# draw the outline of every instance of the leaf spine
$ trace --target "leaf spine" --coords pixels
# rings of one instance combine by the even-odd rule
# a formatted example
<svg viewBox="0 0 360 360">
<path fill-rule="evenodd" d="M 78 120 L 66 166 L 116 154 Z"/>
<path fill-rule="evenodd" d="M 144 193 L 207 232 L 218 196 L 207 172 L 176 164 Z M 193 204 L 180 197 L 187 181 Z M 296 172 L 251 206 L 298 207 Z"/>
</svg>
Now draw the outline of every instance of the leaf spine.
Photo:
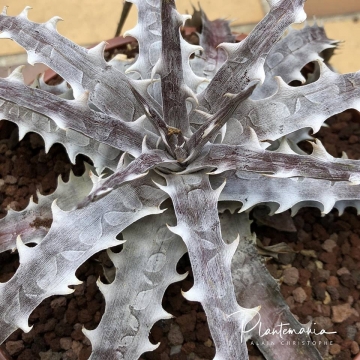
<svg viewBox="0 0 360 360">
<path fill-rule="evenodd" d="M 104 52 L 108 43 L 104 41 L 100 42 L 100 43 L 93 47 L 88 50 L 88 54 L 95 57 L 95 58 L 99 58 L 105 61 L 104 58 Z"/>
<path fill-rule="evenodd" d="M 19 18 L 20 17 L 27 19 L 28 19 L 28 13 L 30 9 L 31 11 L 32 7 L 28 6 L 26 6 L 23 11 L 19 14 Z"/>
<path fill-rule="evenodd" d="M 12 72 L 7 78 L 8 79 L 11 81 L 18 82 L 22 84 L 24 84 L 24 81 L 23 72 L 22 72 L 25 67 L 26 66 L 23 65 L 16 67 Z"/>
<path fill-rule="evenodd" d="M 57 31 L 57 25 L 59 21 L 63 21 L 63 19 L 61 17 L 57 16 L 54 17 L 48 20 L 45 24 L 45 25 L 48 29 Z"/>
</svg>

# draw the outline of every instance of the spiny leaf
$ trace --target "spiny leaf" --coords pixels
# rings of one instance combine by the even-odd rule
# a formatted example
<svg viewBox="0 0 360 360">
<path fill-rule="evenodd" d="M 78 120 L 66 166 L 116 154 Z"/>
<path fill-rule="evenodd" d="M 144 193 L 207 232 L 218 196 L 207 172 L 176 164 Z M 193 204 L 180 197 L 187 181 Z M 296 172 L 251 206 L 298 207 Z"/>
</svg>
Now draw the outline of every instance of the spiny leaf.
<svg viewBox="0 0 360 360">
<path fill-rule="evenodd" d="M 110 115 L 115 115 L 127 121 L 134 121 L 142 115 L 140 110 L 128 86 L 125 75 L 119 72 L 106 62 L 103 55 L 105 42 L 89 50 L 79 46 L 59 34 L 56 29 L 56 23 L 61 19 L 56 17 L 45 23 L 40 24 L 29 21 L 25 16 L 10 16 L 0 13 L 0 29 L 2 38 L 10 38 L 15 41 L 27 51 L 29 64 L 44 63 L 65 79 L 71 86 L 74 91 L 75 98 L 79 97 L 84 91 L 89 91 L 91 100 L 97 107 Z"/>
<path fill-rule="evenodd" d="M 184 295 L 188 300 L 201 302 L 206 313 L 211 334 L 216 347 L 216 359 L 240 359 L 247 358 L 247 352 L 246 343 L 243 338 L 243 330 L 248 322 L 257 314 L 258 308 L 248 309 L 240 307 L 236 301 L 230 270 L 232 257 L 238 245 L 238 239 L 227 245 L 222 239 L 218 214 L 216 205 L 223 186 L 214 191 L 211 187 L 207 175 L 199 173 L 186 176 L 175 175 L 165 176 L 168 186 L 160 188 L 169 193 L 173 201 L 177 222 L 177 226 L 169 229 L 183 238 L 188 249 L 194 277 L 194 286 Z M 223 284 L 216 287 L 215 284 Z"/>
<path fill-rule="evenodd" d="M 269 13 L 253 30 L 241 43 L 235 44 L 224 43 L 222 47 L 228 54 L 228 60 L 219 70 L 199 98 L 199 103 L 202 108 L 213 114 L 228 103 L 227 99 L 223 98 L 224 93 L 237 93 L 245 88 L 253 80 L 264 81 L 264 73 L 263 66 L 266 57 L 274 44 L 280 37 L 289 25 L 295 22 L 301 22 L 305 20 L 306 16 L 303 10 L 303 5 L 306 0 L 279 0 L 278 4 L 274 7 L 272 7 Z M 195 114 L 191 117 L 190 122 L 197 123 L 198 116 Z"/>
<path fill-rule="evenodd" d="M 28 318 L 32 311 L 40 304 L 43 299 L 55 294 L 67 294 L 73 291 L 67 286 L 80 283 L 75 276 L 76 269 L 91 256 L 101 250 L 120 244 L 116 237 L 118 233 L 137 220 L 145 216 L 163 212 L 158 208 L 162 201 L 166 198 L 160 190 L 154 189 L 150 178 L 145 178 L 119 187 L 110 194 L 84 208 L 66 212 L 61 210 L 54 202 L 52 207 L 53 217 L 53 223 L 50 230 L 40 244 L 33 248 L 29 248 L 18 239 L 17 246 L 20 257 L 20 266 L 13 277 L 8 282 L 0 284 L 0 342 L 2 342 L 18 327 L 28 332 Z M 150 186 L 152 193 L 147 190 Z"/>
<path fill-rule="evenodd" d="M 136 222 L 123 231 L 123 236 L 126 240 L 122 252 L 118 254 L 108 252 L 116 268 L 116 276 L 114 281 L 108 285 L 98 283 L 105 298 L 106 304 L 105 312 L 98 327 L 93 331 L 86 330 L 85 335 L 91 340 L 93 351 L 90 359 L 111 359 L 120 358 L 137 360 L 144 352 L 153 350 L 159 346 L 150 343 L 148 338 L 151 328 L 156 321 L 172 317 L 162 308 L 161 303 L 165 290 L 171 283 L 182 280 L 188 274 L 180 275 L 176 272 L 175 267 L 180 258 L 186 251 L 186 247 L 179 237 L 167 230 L 166 224 L 174 224 L 175 216 L 170 210 L 162 214 L 149 216 Z M 134 280 L 130 282 L 125 281 L 130 278 Z"/>
<path fill-rule="evenodd" d="M 39 113 L 52 119 L 60 128 L 69 128 L 79 132 L 120 150 L 127 151 L 131 154 L 135 155 L 139 155 L 141 151 L 142 142 L 145 135 L 148 135 L 148 142 L 151 146 L 155 146 L 157 136 L 147 131 L 142 127 L 136 123 L 127 123 L 103 113 L 92 111 L 88 105 L 88 94 L 84 93 L 82 97 L 71 101 L 63 99 L 40 89 L 30 89 L 20 81 L 15 81 L 10 78 L 0 79 L 0 98 L 7 102 L 17 98 L 17 105 L 14 107 L 19 111 L 18 106 Z"/>
</svg>

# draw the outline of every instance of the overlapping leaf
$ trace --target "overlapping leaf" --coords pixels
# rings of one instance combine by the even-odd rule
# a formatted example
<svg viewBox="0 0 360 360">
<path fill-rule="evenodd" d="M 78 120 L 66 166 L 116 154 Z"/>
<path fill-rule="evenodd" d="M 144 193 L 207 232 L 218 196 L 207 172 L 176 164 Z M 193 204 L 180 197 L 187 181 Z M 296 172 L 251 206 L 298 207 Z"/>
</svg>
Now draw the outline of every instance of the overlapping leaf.
<svg viewBox="0 0 360 360">
<path fill-rule="evenodd" d="M 79 97 L 86 91 L 90 91 L 90 100 L 100 109 L 110 115 L 114 115 L 126 121 L 134 121 L 142 115 L 141 109 L 137 103 L 130 89 L 125 75 L 115 69 L 105 61 L 103 55 L 105 46 L 104 42 L 89 50 L 79 46 L 59 34 L 56 29 L 56 25 L 62 18 L 54 17 L 42 25 L 28 20 L 27 15 L 30 8 L 26 7 L 20 15 L 14 17 L 6 15 L 6 7 L 0 17 L 0 24 L 1 38 L 9 38 L 15 41 L 27 51 L 29 64 L 42 63 L 48 66 L 65 79 L 73 89 L 75 98 Z"/>
<path fill-rule="evenodd" d="M 21 76 L 14 75 L 4 79 L 0 79 L 0 97 L 5 105 L 5 101 L 11 102 L 17 99 L 16 104 L 10 109 L 18 116 L 25 118 L 33 113 L 39 113 L 51 119 L 61 128 L 68 128 L 82 133 L 87 136 L 120 150 L 127 151 L 131 154 L 135 155 L 139 155 L 141 151 L 142 142 L 145 135 L 148 135 L 148 143 L 155 147 L 157 136 L 145 130 L 141 125 L 141 121 L 130 123 L 124 122 L 111 116 L 90 109 L 88 105 L 88 97 L 86 93 L 79 100 L 66 100 L 40 89 L 32 89 L 23 84 Z M 26 113 L 29 109 L 32 113 L 28 115 Z M 25 112 L 20 115 L 20 110 Z"/>
<path fill-rule="evenodd" d="M 77 177 L 71 172 L 69 181 L 65 184 L 59 176 L 57 189 L 53 194 L 46 196 L 37 193 L 38 201 L 36 204 L 31 198 L 29 204 L 24 210 L 20 211 L 9 210 L 6 216 L 0 220 L 0 252 L 11 250 L 16 248 L 16 238 L 20 235 L 24 244 L 29 243 L 39 243 L 47 233 L 52 223 L 52 218 L 51 205 L 55 199 L 59 199 L 56 204 L 63 210 L 70 210 L 76 206 L 81 200 L 89 194 L 92 184 L 88 172 L 88 166 L 86 172 L 82 177 Z"/>
<path fill-rule="evenodd" d="M 19 237 L 17 247 L 20 257 L 20 265 L 16 273 L 8 282 L 0 284 L 0 342 L 4 341 L 17 327 L 29 332 L 28 318 L 31 313 L 42 300 L 54 294 L 67 294 L 73 292 L 68 286 L 80 283 L 75 276 L 75 272 L 79 265 L 85 261 L 96 252 L 122 243 L 115 239 L 119 233 L 132 223 L 147 215 L 161 213 L 159 206 L 167 196 L 161 191 L 156 189 L 149 178 L 143 178 L 121 186 L 106 196 L 92 202 L 86 207 L 70 211 L 62 211 L 54 202 L 52 207 L 53 217 L 53 222 L 50 230 L 40 244 L 32 248 L 26 247 Z"/>
</svg>

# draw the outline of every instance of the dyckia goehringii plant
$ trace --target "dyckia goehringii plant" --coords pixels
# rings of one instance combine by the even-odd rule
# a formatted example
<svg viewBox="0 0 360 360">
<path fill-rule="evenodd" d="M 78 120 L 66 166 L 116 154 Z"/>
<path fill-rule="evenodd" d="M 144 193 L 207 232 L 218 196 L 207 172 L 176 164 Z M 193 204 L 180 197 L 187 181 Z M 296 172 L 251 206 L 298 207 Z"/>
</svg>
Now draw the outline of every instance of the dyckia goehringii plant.
<svg viewBox="0 0 360 360">
<path fill-rule="evenodd" d="M 255 237 L 250 232 L 247 210 L 260 203 L 268 204 L 272 212 L 293 211 L 304 205 L 316 205 L 326 214 L 335 206 L 341 211 L 349 205 L 359 208 L 360 162 L 352 160 L 332 158 L 318 140 L 311 142 L 314 151 L 309 156 L 296 145 L 303 139 L 308 139 L 307 130 L 317 131 L 328 117 L 349 108 L 360 109 L 359 73 L 342 75 L 334 73 L 322 61 L 318 53 L 336 46 L 317 25 L 298 31 L 291 30 L 285 38 L 280 39 L 291 24 L 305 21 L 304 0 L 269 0 L 270 12 L 241 43 L 235 43 L 226 22 L 212 24 L 203 16 L 202 49 L 187 43 L 180 35 L 180 27 L 187 17 L 178 14 L 173 0 L 131 0 L 138 7 L 139 23 L 129 34 L 138 39 L 139 55 L 131 66 L 115 59 L 107 63 L 103 58 L 104 42 L 89 51 L 60 36 L 56 30 L 57 16 L 42 25 L 27 20 L 28 7 L 17 17 L 8 16 L 5 9 L 0 16 L 1 37 L 13 39 L 27 50 L 30 63 L 44 63 L 60 74 L 71 87 L 70 93 L 62 94 L 65 86 L 50 87 L 40 82 L 37 87 L 25 86 L 19 69 L 0 82 L 0 110 L 2 118 L 18 123 L 21 136 L 30 131 L 42 134 L 48 149 L 55 141 L 64 144 L 72 161 L 79 152 L 89 156 L 98 170 L 111 169 L 113 174 L 106 177 L 91 175 L 92 187 L 86 177 L 74 178 L 49 197 L 40 197 L 38 205 L 32 203 L 22 212 L 12 212 L 1 222 L 0 247 L 2 251 L 17 248 L 20 258 L 20 267 L 8 282 L 0 284 L 0 340 L 4 341 L 17 327 L 29 332 L 28 316 L 48 296 L 73 292 L 68 286 L 80 283 L 75 275 L 76 269 L 94 253 L 122 243 L 116 237 L 120 232 L 126 241 L 120 254 L 108 253 L 117 271 L 112 284 L 97 283 L 106 300 L 106 309 L 98 327 L 93 331 L 83 330 L 92 343 L 92 359 L 138 359 L 141 354 L 155 348 L 148 339 L 149 331 L 155 322 L 169 317 L 160 304 L 168 284 L 183 279 L 175 270 L 178 261 L 188 250 L 195 284 L 184 296 L 203 305 L 216 349 L 216 359 L 247 359 L 246 339 L 259 339 L 259 331 L 248 328 L 260 317 L 263 328 L 274 328 L 280 323 L 287 323 L 301 335 L 288 335 L 289 340 L 308 340 L 307 327 L 296 320 L 280 295 L 276 282 L 267 271 L 256 249 Z M 258 343 L 266 359 L 321 359 L 319 352 L 312 346 L 280 346 L 281 337 L 270 334 L 265 340 L 273 342 L 274 346 Z M 299 87 L 286 85 L 294 80 L 306 81 L 300 71 L 305 64 L 316 59 L 320 72 L 319 80 Z M 35 248 L 24 245 L 36 241 Z M 226 41 L 217 49 L 218 41 Z M 160 206 L 167 200 L 166 209 Z"/>
</svg>

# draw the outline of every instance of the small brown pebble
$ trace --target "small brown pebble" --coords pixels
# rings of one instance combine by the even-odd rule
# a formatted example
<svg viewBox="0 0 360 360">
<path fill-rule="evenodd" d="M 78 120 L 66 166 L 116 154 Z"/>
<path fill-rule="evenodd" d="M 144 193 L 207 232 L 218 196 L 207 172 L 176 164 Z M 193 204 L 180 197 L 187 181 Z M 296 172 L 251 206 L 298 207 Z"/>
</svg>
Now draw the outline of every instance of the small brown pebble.
<svg viewBox="0 0 360 360">
<path fill-rule="evenodd" d="M 72 339 L 69 337 L 65 337 L 60 339 L 60 344 L 61 348 L 65 350 L 69 350 L 72 346 Z"/>
<path fill-rule="evenodd" d="M 77 341 L 73 341 L 71 347 L 73 351 L 74 351 L 77 356 L 78 357 L 82 348 L 83 348 L 83 344 L 82 343 Z"/>
<path fill-rule="evenodd" d="M 360 333 L 358 330 L 357 333 L 356 333 L 354 338 L 355 342 L 358 342 L 356 343 L 360 344 Z"/>
<path fill-rule="evenodd" d="M 313 292 L 315 299 L 322 301 L 326 300 L 325 299 L 325 292 L 326 284 L 324 283 L 319 283 L 313 286 Z"/>
<path fill-rule="evenodd" d="M 18 179 L 15 177 L 11 175 L 7 175 L 4 180 L 6 184 L 10 184 L 12 185 L 17 183 Z"/>
<path fill-rule="evenodd" d="M 186 333 L 189 332 L 194 331 L 196 323 L 196 314 L 195 316 L 192 314 L 185 314 L 176 318 L 176 323 L 178 323 L 181 329 L 182 333 Z"/>
<path fill-rule="evenodd" d="M 323 316 L 330 317 L 331 315 L 331 309 L 330 305 L 322 304 L 321 307 L 321 311 Z"/>
<path fill-rule="evenodd" d="M 298 269 L 294 267 L 289 267 L 291 268 L 286 268 L 283 273 L 283 282 L 286 284 L 291 286 L 296 284 L 298 282 L 299 278 L 299 273 Z"/>
<path fill-rule="evenodd" d="M 332 321 L 336 323 L 341 323 L 354 314 L 354 309 L 352 309 L 350 304 L 348 303 L 340 305 L 332 306 Z"/>
<path fill-rule="evenodd" d="M 335 276 L 330 276 L 328 280 L 327 281 L 327 285 L 329 286 L 338 287 L 339 285 L 339 281 L 337 277 Z"/>
<path fill-rule="evenodd" d="M 358 136 L 354 135 L 351 135 L 348 141 L 349 141 L 350 144 L 354 144 L 359 142 L 359 140 Z"/>
<path fill-rule="evenodd" d="M 299 287 L 292 292 L 294 300 L 299 303 L 303 303 L 306 299 L 307 297 L 306 293 L 303 288 Z"/>
<path fill-rule="evenodd" d="M 18 355 L 24 348 L 24 342 L 21 340 L 17 340 L 19 341 L 7 341 L 6 345 L 6 349 L 11 356 L 16 355 Z"/>
<path fill-rule="evenodd" d="M 80 352 L 79 356 L 79 360 L 85 360 L 89 358 L 91 354 L 91 347 L 83 347 Z"/>
<path fill-rule="evenodd" d="M 332 355 L 336 355 L 340 353 L 341 351 L 341 346 L 338 344 L 332 344 L 331 346 L 330 344 L 329 353 Z"/>
<path fill-rule="evenodd" d="M 331 239 L 327 239 L 327 241 L 326 239 L 322 246 L 323 249 L 328 252 L 332 252 L 333 250 L 337 245 L 335 241 Z"/>
<path fill-rule="evenodd" d="M 345 274 L 350 274 L 350 271 L 345 267 L 343 267 L 337 270 L 337 275 L 340 276 L 344 275 Z"/>
<path fill-rule="evenodd" d="M 170 329 L 170 330 L 167 336 L 170 343 L 170 344 L 175 345 L 179 345 L 183 344 L 184 340 L 184 338 L 179 326 L 180 325 L 175 324 L 171 324 Z"/>
<path fill-rule="evenodd" d="M 0 144 L 0 154 L 5 154 L 8 149 L 7 145 L 5 144 Z"/>
<path fill-rule="evenodd" d="M 325 263 L 332 263 L 330 264 L 336 263 L 336 256 L 333 252 L 329 253 L 325 252 L 322 252 L 319 257 L 320 260 Z"/>
<path fill-rule="evenodd" d="M 328 286 L 327 285 L 326 290 L 329 294 L 332 300 L 332 301 L 336 301 L 338 300 L 340 296 L 338 291 L 336 287 L 332 286 Z"/>
<path fill-rule="evenodd" d="M 338 288 L 339 295 L 339 299 L 346 301 L 348 300 L 349 293 L 349 289 L 341 285 Z"/>
<path fill-rule="evenodd" d="M 351 346 L 353 341 L 350 339 L 345 339 L 342 343 L 341 345 L 342 349 L 350 349 Z"/>
<path fill-rule="evenodd" d="M 65 360 L 77 360 L 77 356 L 75 352 L 71 349 L 70 349 L 68 350 L 64 353 L 64 354 L 62 359 Z"/>
<path fill-rule="evenodd" d="M 341 251 L 343 255 L 349 255 L 351 252 L 351 248 L 350 244 L 346 242 L 347 243 L 344 243 L 341 247 Z"/>
<path fill-rule="evenodd" d="M 13 197 L 15 194 L 17 190 L 17 187 L 14 185 L 10 185 L 6 187 L 5 194 L 10 197 Z"/>
<path fill-rule="evenodd" d="M 307 286 L 306 285 L 308 281 L 311 277 L 311 273 L 310 271 L 306 269 L 300 268 L 299 271 L 299 278 L 298 283 L 303 286 Z"/>
<path fill-rule="evenodd" d="M 80 323 L 84 323 L 88 322 L 92 320 L 92 316 L 89 313 L 87 309 L 83 309 L 78 312 L 78 320 Z"/>
<path fill-rule="evenodd" d="M 317 273 L 316 279 L 317 277 L 317 282 L 320 282 L 327 281 L 330 276 L 330 272 L 329 270 L 321 269 L 317 269 L 316 273 Z"/>
<path fill-rule="evenodd" d="M 204 344 L 206 347 L 211 347 L 213 343 L 211 343 L 213 342 L 209 339 L 205 341 Z"/>
<path fill-rule="evenodd" d="M 350 236 L 350 241 L 352 245 L 352 246 L 356 247 L 360 247 L 360 238 L 358 234 L 352 233 Z"/>
<path fill-rule="evenodd" d="M 348 274 L 344 274 L 340 276 L 340 283 L 346 287 L 349 288 L 353 288 L 355 286 L 355 282 L 350 273 Z"/>
<path fill-rule="evenodd" d="M 193 342 L 186 342 L 182 347 L 182 351 L 186 353 L 187 354 L 189 354 L 193 352 L 196 348 L 196 344 Z"/>
<path fill-rule="evenodd" d="M 353 341 L 351 345 L 351 348 L 350 349 L 352 354 L 354 355 L 358 354 L 360 350 L 359 348 L 359 344 L 355 341 Z"/>
</svg>

